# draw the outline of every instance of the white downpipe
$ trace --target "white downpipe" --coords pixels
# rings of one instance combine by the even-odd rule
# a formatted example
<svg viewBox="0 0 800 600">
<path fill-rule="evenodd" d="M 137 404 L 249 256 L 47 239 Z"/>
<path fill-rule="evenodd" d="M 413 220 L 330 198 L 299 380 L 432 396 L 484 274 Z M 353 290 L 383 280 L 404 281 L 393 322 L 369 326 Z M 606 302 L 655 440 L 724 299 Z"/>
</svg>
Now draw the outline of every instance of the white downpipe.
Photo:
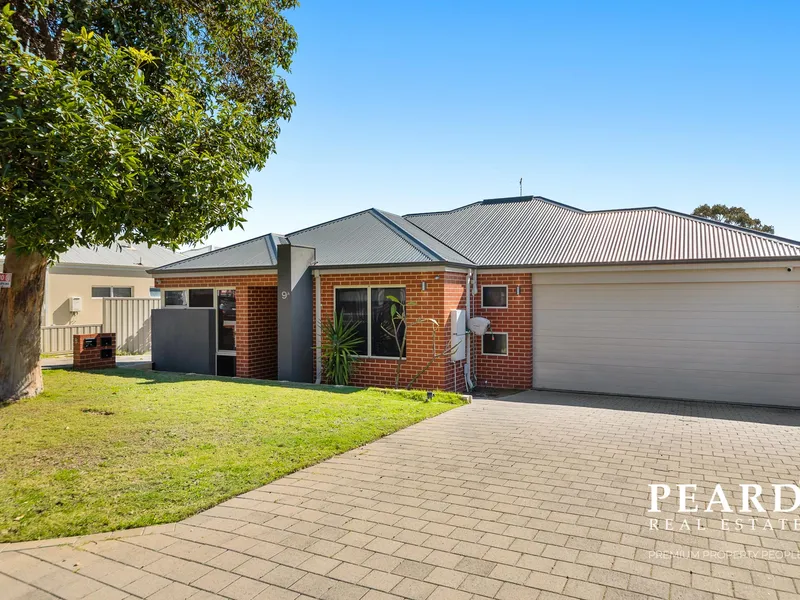
<svg viewBox="0 0 800 600">
<path fill-rule="evenodd" d="M 464 369 L 465 382 L 469 393 L 474 387 L 471 377 L 471 367 L 472 341 L 472 336 L 468 327 L 465 336 L 465 342 L 467 343 L 466 354 L 466 363 Z M 466 321 L 468 322 L 472 315 L 471 312 L 472 288 L 473 271 L 470 269 L 467 274 L 466 287 Z"/>
<path fill-rule="evenodd" d="M 321 317 L 321 282 L 319 269 L 314 271 L 315 281 L 315 337 L 316 377 L 315 383 L 320 385 L 322 378 L 322 359 L 321 352 L 322 340 Z"/>
</svg>

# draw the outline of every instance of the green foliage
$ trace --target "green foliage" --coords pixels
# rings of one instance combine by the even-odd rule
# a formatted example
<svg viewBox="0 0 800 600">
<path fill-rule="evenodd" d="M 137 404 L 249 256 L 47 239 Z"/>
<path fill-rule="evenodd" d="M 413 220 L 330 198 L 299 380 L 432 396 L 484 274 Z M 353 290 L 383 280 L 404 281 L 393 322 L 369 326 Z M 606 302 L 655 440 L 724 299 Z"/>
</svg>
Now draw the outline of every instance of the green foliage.
<svg viewBox="0 0 800 600">
<path fill-rule="evenodd" d="M 406 390 L 378 388 L 366 388 L 368 392 L 378 393 L 393 397 L 401 397 L 410 400 L 422 402 L 429 402 L 427 396 L 428 392 L 423 390 Z M 438 391 L 433 391 L 433 401 L 441 403 L 461 405 L 466 403 L 462 395 L 454 392 Z"/>
<path fill-rule="evenodd" d="M 4 459 L 0 475 L 0 543 L 115 530 L 178 520 L 239 494 L 415 423 L 454 408 L 454 404 L 444 403 L 438 394 L 428 403 L 411 401 L 399 394 L 347 388 L 311 386 L 121 369 L 93 373 L 62 370 L 44 371 L 46 391 L 38 397 L 3 407 L 0 413 L 0 451 Z"/>
<path fill-rule="evenodd" d="M 699 216 L 715 220 L 723 223 L 735 225 L 767 233 L 774 234 L 774 227 L 772 226 L 763 224 L 759 219 L 752 218 L 742 207 L 731 207 L 721 204 L 716 204 L 712 206 L 704 204 L 695 209 L 692 214 L 695 216 Z"/>
<path fill-rule="evenodd" d="M 241 226 L 252 193 L 245 178 L 252 169 L 260 169 L 274 150 L 281 119 L 288 119 L 295 101 L 281 74 L 289 69 L 296 44 L 296 33 L 281 13 L 296 6 L 296 0 L 209 0 L 199 3 L 177 0 L 113 2 L 109 0 L 43 0 L 7 5 L 0 16 L 0 234 L 0 255 L 10 235 L 20 253 L 38 252 L 51 259 L 73 245 L 108 245 L 118 240 L 164 244 L 172 247 L 198 241 L 217 228 Z"/>
<path fill-rule="evenodd" d="M 344 321 L 343 313 L 338 315 L 334 313 L 334 317 L 321 323 L 323 342 L 321 349 L 324 375 L 326 381 L 335 385 L 348 385 L 350 381 L 355 364 L 358 359 L 356 350 L 363 340 L 358 334 L 357 324 Z"/>
</svg>

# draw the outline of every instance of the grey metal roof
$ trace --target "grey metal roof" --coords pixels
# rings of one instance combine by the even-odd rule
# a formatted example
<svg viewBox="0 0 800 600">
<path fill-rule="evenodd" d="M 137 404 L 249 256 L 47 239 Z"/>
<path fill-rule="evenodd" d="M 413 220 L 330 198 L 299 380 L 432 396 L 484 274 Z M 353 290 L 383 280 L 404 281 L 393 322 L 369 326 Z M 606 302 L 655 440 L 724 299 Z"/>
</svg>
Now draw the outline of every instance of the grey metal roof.
<svg viewBox="0 0 800 600">
<path fill-rule="evenodd" d="M 131 266 L 158 267 L 173 262 L 182 256 L 180 254 L 162 246 L 155 246 L 149 247 L 145 244 L 116 244 L 110 247 L 82 247 L 74 246 L 67 251 L 59 255 L 59 264 L 68 264 L 118 266 Z"/>
<path fill-rule="evenodd" d="M 601 211 L 584 211 L 540 197 L 524 197 L 486 200 L 449 211 L 406 215 L 406 219 L 482 266 L 512 266 L 581 265 L 624 263 L 738 260 L 800 257 L 800 243 L 775 236 L 655 207 Z"/>
<path fill-rule="evenodd" d="M 275 268 L 277 264 L 277 245 L 285 243 L 315 248 L 319 267 L 427 264 L 447 264 L 467 266 L 538 266 L 729 260 L 751 260 L 800 257 L 800 243 L 770 235 L 654 207 L 603 211 L 583 211 L 539 196 L 485 200 L 449 211 L 401 216 L 372 208 L 283 236 L 270 234 L 188 258 L 150 271 L 154 273 Z"/>
<path fill-rule="evenodd" d="M 370 209 L 289 234 L 288 239 L 292 244 L 316 248 L 317 265 L 322 266 L 353 266 L 357 265 L 433 263 L 449 262 L 461 264 L 470 264 L 468 260 L 400 216 L 375 209 Z"/>
<path fill-rule="evenodd" d="M 274 234 L 268 234 L 242 242 L 179 260 L 152 270 L 151 273 L 213 270 L 229 269 L 247 269 L 274 268 L 277 264 L 277 246 L 284 237 Z"/>
<path fill-rule="evenodd" d="M 277 245 L 289 242 L 293 245 L 315 247 L 317 264 L 321 267 L 447 263 L 470 265 L 469 260 L 398 215 L 375 209 L 369 209 L 292 233 L 284 237 L 271 234 L 179 261 L 151 271 L 156 273 L 215 270 L 273 268 L 277 265 Z"/>
</svg>

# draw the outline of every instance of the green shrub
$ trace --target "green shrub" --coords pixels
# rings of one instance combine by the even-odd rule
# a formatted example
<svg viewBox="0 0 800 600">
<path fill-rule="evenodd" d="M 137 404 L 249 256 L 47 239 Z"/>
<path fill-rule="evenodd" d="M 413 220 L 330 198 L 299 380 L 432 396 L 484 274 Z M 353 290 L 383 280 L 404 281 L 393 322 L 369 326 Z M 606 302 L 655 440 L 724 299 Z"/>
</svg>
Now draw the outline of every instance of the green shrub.
<svg viewBox="0 0 800 600">
<path fill-rule="evenodd" d="M 343 314 L 334 314 L 333 318 L 321 323 L 323 342 L 321 348 L 324 376 L 327 383 L 338 385 L 348 385 L 358 356 L 356 350 L 363 340 L 357 333 L 357 324 L 344 321 Z"/>
</svg>

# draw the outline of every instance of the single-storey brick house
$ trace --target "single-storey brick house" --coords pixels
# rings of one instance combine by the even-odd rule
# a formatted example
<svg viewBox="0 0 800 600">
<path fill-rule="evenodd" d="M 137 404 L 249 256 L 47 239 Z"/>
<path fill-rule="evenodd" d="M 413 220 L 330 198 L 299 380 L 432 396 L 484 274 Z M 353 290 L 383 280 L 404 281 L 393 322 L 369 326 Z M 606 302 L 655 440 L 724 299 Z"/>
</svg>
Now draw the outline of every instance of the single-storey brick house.
<svg viewBox="0 0 800 600">
<path fill-rule="evenodd" d="M 381 332 L 389 313 L 389 295 L 409 302 L 409 321 L 431 317 L 439 322 L 437 349 L 445 348 L 452 341 L 451 316 L 456 309 L 491 320 L 491 334 L 464 336 L 465 356 L 437 358 L 415 387 L 463 391 L 469 383 L 498 388 L 536 388 L 785 405 L 800 404 L 800 269 L 800 242 L 658 208 L 583 211 L 539 196 L 484 200 L 454 210 L 400 216 L 373 208 L 283 236 L 270 234 L 151 270 L 164 296 L 165 309 L 204 307 L 217 311 L 216 372 L 244 377 L 319 381 L 322 362 L 312 349 L 321 344 L 320 322 L 339 312 L 359 325 L 364 340 L 353 384 L 392 386 L 397 352 Z M 431 328 L 410 326 L 402 376 L 403 384 L 432 358 Z"/>
</svg>

